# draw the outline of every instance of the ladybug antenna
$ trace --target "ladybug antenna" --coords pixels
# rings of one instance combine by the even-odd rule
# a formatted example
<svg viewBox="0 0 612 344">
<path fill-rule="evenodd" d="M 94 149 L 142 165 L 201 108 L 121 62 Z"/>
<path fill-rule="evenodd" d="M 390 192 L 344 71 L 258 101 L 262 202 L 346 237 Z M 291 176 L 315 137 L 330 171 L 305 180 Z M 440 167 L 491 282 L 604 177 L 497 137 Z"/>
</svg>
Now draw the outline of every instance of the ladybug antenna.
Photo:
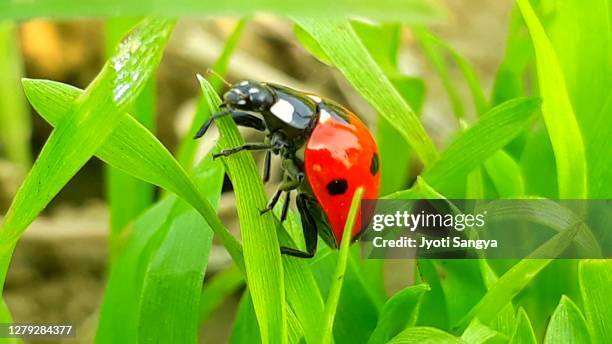
<svg viewBox="0 0 612 344">
<path fill-rule="evenodd" d="M 206 74 L 211 74 L 215 76 L 225 84 L 226 86 L 231 87 L 231 84 L 218 73 L 211 68 L 207 68 L 206 72 L 208 73 Z"/>
</svg>

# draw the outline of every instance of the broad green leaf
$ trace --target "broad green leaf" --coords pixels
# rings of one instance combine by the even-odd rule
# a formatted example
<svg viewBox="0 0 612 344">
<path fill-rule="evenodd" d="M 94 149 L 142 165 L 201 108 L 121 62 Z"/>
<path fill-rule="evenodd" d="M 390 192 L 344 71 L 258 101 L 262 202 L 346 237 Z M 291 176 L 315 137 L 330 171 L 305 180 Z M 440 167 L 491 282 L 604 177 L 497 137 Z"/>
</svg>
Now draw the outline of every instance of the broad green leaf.
<svg viewBox="0 0 612 344">
<path fill-rule="evenodd" d="M 106 195 L 108 200 L 110 221 L 109 248 L 111 262 L 118 253 L 117 243 L 122 231 L 127 225 L 152 204 L 154 190 L 153 186 L 112 167 L 106 165 Z M 141 92 L 127 112 L 152 132 L 155 125 L 155 78 L 150 78 Z M 106 21 L 105 26 L 105 48 L 107 57 L 111 57 L 115 47 L 129 30 L 138 23 L 138 18 L 114 18 Z"/>
<path fill-rule="evenodd" d="M 527 314 L 523 308 L 520 308 L 517 315 L 516 320 L 514 331 L 511 337 L 510 336 L 509 344 L 527 344 L 532 343 L 537 344 L 537 342 L 531 323 Z"/>
<path fill-rule="evenodd" d="M 125 116 L 124 111 L 134 101 L 159 62 L 166 42 L 174 25 L 174 20 L 146 19 L 121 44 L 113 57 L 105 65 L 96 78 L 71 106 L 64 118 L 50 136 L 14 199 L 6 215 L 0 233 L 2 263 L 8 262 L 13 246 L 23 232 L 64 186 L 93 155 Z M 1 271 L 0 281 L 4 281 L 6 271 Z"/>
<path fill-rule="evenodd" d="M 315 0 L 308 2 L 293 1 L 287 3 L 265 0 L 257 0 L 246 2 L 239 0 L 217 1 L 208 1 L 185 0 L 173 2 L 157 2 L 153 5 L 136 2 L 126 2 L 117 0 L 95 1 L 84 3 L 76 3 L 70 0 L 35 0 L 26 2 L 4 2 L 0 4 L 0 19 L 27 19 L 37 17 L 68 18 L 157 15 L 169 17 L 225 15 L 229 13 L 236 15 L 248 15 L 261 12 L 269 12 L 281 15 L 309 15 L 319 18 L 324 18 L 351 15 L 384 20 L 422 23 L 440 19 L 444 13 L 437 3 L 431 0 L 407 0 L 399 2 L 392 0 L 382 0 L 375 3 L 351 0 L 340 2 L 331 7 L 329 1 Z"/>
<path fill-rule="evenodd" d="M 0 23 L 0 75 L 3 75 L 0 79 L 0 149 L 9 160 L 17 164 L 22 168 L 24 173 L 29 167 L 32 160 L 30 144 L 31 126 L 30 114 L 25 101 L 23 93 L 19 86 L 19 78 L 21 77 L 23 68 L 21 58 L 21 49 L 19 44 L 17 27 L 10 23 Z"/>
<path fill-rule="evenodd" d="M 482 116 L 480 120 L 455 140 L 442 154 L 438 162 L 429 168 L 422 174 L 422 178 L 430 185 L 441 193 L 446 195 L 447 191 L 453 189 L 453 184 L 462 182 L 465 177 L 476 167 L 491 156 L 522 131 L 531 118 L 533 113 L 539 105 L 539 100 L 532 98 L 519 98 L 504 103 L 495 107 Z M 406 191 L 401 191 L 385 197 L 392 198 L 404 198 Z"/>
<path fill-rule="evenodd" d="M 224 227 L 210 203 L 201 197 L 196 187 L 187 174 L 162 144 L 145 128 L 129 115 L 124 115 L 115 129 L 96 153 L 96 156 L 108 164 L 133 176 L 173 192 L 189 203 L 200 212 L 223 243 L 236 264 L 240 267 L 244 266 L 240 244 Z M 24 79 L 23 84 L 26 95 L 37 112 L 50 124 L 55 125 L 63 121 L 73 101 L 78 98 L 82 91 L 76 88 L 56 82 L 40 80 Z"/>
<path fill-rule="evenodd" d="M 482 324 L 478 319 L 474 319 L 466 329 L 461 336 L 461 339 L 467 343 L 473 344 L 490 343 L 506 343 L 509 339 L 501 333 L 494 330 L 487 326 Z"/>
<path fill-rule="evenodd" d="M 389 341 L 388 344 L 460 344 L 465 343 L 463 340 L 439 329 L 431 327 L 409 327 Z"/>
<path fill-rule="evenodd" d="M 193 139 L 203 123 L 210 117 L 211 111 L 205 98 L 202 94 L 198 100 L 196 111 L 189 130 L 182 140 L 179 146 L 177 155 L 179 161 L 183 167 L 189 170 L 193 163 L 196 153 L 199 141 Z M 244 30 L 248 22 L 248 19 L 242 19 L 236 25 L 234 29 L 227 39 L 221 53 L 210 69 L 221 76 L 225 75 L 229 65 L 230 59 L 238 44 Z M 223 84 L 219 77 L 214 75 L 210 75 L 207 79 L 211 84 L 217 93 L 220 91 Z"/>
<path fill-rule="evenodd" d="M 535 51 L 540 92 L 543 100 L 542 107 L 543 118 L 547 128 L 555 154 L 560 198 L 587 198 L 587 174 L 583 140 L 568 94 L 564 78 L 554 50 L 546 34 L 534 12 L 528 0 L 518 0 L 517 2 L 531 35 Z"/>
<path fill-rule="evenodd" d="M 357 212 L 360 208 L 361 200 L 363 189 L 360 187 L 355 191 L 345 225 L 340 245 L 340 250 L 333 280 L 325 304 L 325 311 L 320 333 L 321 333 L 321 338 L 319 342 L 323 344 L 332 343 L 333 333 L 333 326 L 344 280 L 349 254 L 349 249 L 351 241 L 351 234 L 355 223 Z"/>
<path fill-rule="evenodd" d="M 572 300 L 563 295 L 557 307 L 551 317 L 546 332 L 544 340 L 544 344 L 551 344 L 563 342 L 582 343 L 586 344 L 591 342 L 585 319 L 582 313 Z"/>
<path fill-rule="evenodd" d="M 274 215 L 270 213 L 261 215 L 259 210 L 265 208 L 267 202 L 262 182 L 251 154 L 247 152 L 241 152 L 224 159 L 227 171 L 232 182 L 236 197 L 236 205 L 240 222 L 248 287 L 258 320 L 262 342 L 287 342 L 286 333 L 285 292 L 283 270 L 277 234 L 275 230 L 276 226 Z M 218 146 L 222 149 L 227 149 L 243 145 L 244 142 L 231 118 L 223 118 L 216 121 L 221 135 Z M 211 85 L 204 79 L 198 75 L 199 80 L 203 93 L 207 97 L 211 112 L 218 108 L 220 100 Z"/>
<path fill-rule="evenodd" d="M 240 287 L 244 285 L 244 281 L 242 273 L 234 266 L 233 266 L 217 274 L 211 279 L 208 280 L 204 285 L 200 299 L 199 312 L 199 319 L 200 325 L 207 321 L 215 309 L 229 296 L 237 291 Z"/>
<path fill-rule="evenodd" d="M 404 329 L 415 325 L 419 311 L 420 304 L 423 294 L 430 290 L 429 286 L 425 284 L 419 284 L 402 290 L 393 295 L 384 305 L 380 313 L 377 326 L 367 342 L 371 344 L 385 343 Z"/>
<path fill-rule="evenodd" d="M 557 234 L 539 247 L 529 256 L 519 262 L 498 279 L 496 283 L 492 286 L 482 298 L 462 319 L 455 327 L 458 330 L 462 330 L 470 323 L 473 318 L 479 319 L 483 324 L 487 325 L 494 319 L 496 314 L 511 301 L 522 289 L 526 287 L 541 270 L 551 263 L 552 259 L 535 259 L 531 258 L 544 255 L 553 257 L 563 252 L 569 245 L 578 231 L 579 226 L 574 226 Z"/>
<path fill-rule="evenodd" d="M 397 129 L 426 166 L 431 165 L 437 158 L 437 151 L 415 113 L 397 91 L 362 43 L 349 22 L 344 20 L 330 20 L 324 21 L 300 17 L 294 20 L 316 40 L 335 67 L 339 69 L 353 86 L 378 112 L 384 118 L 395 125 Z"/>
<path fill-rule="evenodd" d="M 612 260 L 582 260 L 579 265 L 579 280 L 583 303 L 584 303 L 584 312 L 593 343 L 607 343 L 612 336 L 612 305 L 612 274 Z"/>
</svg>

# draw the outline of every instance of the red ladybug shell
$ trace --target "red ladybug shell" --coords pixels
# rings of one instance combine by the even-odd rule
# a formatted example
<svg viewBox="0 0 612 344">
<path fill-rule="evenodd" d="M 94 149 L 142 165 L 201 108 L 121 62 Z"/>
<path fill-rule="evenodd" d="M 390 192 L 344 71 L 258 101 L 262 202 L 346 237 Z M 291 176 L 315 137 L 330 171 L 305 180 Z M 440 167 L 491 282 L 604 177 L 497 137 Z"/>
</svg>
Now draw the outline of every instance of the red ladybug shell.
<svg viewBox="0 0 612 344">
<path fill-rule="evenodd" d="M 380 168 L 378 151 L 376 143 L 368 129 L 359 118 L 349 111 L 338 106 L 322 108 L 319 114 L 318 122 L 306 144 L 304 155 L 306 178 L 331 227 L 337 246 L 339 246 L 354 193 L 358 187 L 364 187 L 363 199 L 375 199 L 379 196 Z M 358 235 L 361 229 L 361 214 L 359 210 L 352 232 L 352 239 Z"/>
</svg>

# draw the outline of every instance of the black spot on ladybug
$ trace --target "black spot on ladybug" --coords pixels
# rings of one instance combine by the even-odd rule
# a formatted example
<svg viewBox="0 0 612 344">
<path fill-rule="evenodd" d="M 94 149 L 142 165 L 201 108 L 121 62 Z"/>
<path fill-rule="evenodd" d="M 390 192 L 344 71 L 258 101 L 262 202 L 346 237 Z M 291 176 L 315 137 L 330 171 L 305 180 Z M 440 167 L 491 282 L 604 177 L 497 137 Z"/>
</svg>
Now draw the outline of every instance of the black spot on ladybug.
<svg viewBox="0 0 612 344">
<path fill-rule="evenodd" d="M 374 153 L 372 156 L 371 160 L 370 171 L 373 176 L 376 175 L 379 170 L 379 159 L 377 153 Z"/>
<path fill-rule="evenodd" d="M 348 184 L 346 179 L 335 179 L 331 181 L 326 185 L 327 190 L 330 195 L 340 195 L 345 193 L 346 192 L 348 188 Z"/>
</svg>

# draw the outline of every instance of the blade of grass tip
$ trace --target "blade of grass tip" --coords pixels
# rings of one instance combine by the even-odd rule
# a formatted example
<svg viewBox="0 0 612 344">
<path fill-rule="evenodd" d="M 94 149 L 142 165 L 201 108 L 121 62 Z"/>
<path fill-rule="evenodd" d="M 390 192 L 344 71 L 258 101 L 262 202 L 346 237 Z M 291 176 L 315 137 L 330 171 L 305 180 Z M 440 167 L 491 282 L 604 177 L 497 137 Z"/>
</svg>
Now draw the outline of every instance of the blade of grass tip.
<svg viewBox="0 0 612 344">
<path fill-rule="evenodd" d="M 129 223 L 152 204 L 154 195 L 154 189 L 152 185 L 148 184 L 112 167 L 107 165 L 105 182 L 106 186 L 106 193 L 109 205 L 110 221 L 109 250 L 111 263 L 117 255 L 119 248 L 117 244 L 124 228 Z M 152 131 L 155 125 L 155 78 L 150 78 L 137 98 L 128 110 L 136 120 Z M 112 18 L 105 21 L 105 48 L 107 57 L 111 57 L 115 47 L 129 30 L 140 21 L 136 18 Z"/>
<path fill-rule="evenodd" d="M 247 152 L 241 152 L 224 159 L 236 196 L 236 202 L 241 230 L 247 279 L 249 289 L 259 324 L 262 343 L 287 342 L 287 332 L 285 306 L 285 292 L 283 270 L 276 228 L 274 215 L 270 213 L 261 215 L 259 210 L 265 208 L 267 202 L 263 188 L 262 182 L 251 154 Z M 215 121 L 221 134 L 218 146 L 222 149 L 227 149 L 243 145 L 244 141 L 231 118 L 223 118 Z M 198 75 L 198 79 L 203 93 L 207 97 L 211 112 L 218 108 L 221 102 L 217 94 L 210 84 L 202 76 Z"/>
<path fill-rule="evenodd" d="M 562 295 L 561 299 L 550 319 L 543 342 L 545 344 L 552 344 L 564 342 L 577 343 L 587 343 L 591 342 L 590 337 L 584 316 L 576 304 L 571 299 L 564 295 Z"/>
<path fill-rule="evenodd" d="M 525 310 L 521 307 L 519 309 L 513 334 L 512 335 L 508 343 L 511 344 L 538 344 L 532 327 L 531 322 Z"/>
<path fill-rule="evenodd" d="M 553 48 L 546 34 L 528 0 L 516 0 L 531 35 L 535 51 L 539 86 L 543 100 L 542 109 L 543 116 L 551 141 L 555 155 L 558 176 L 559 198 L 570 198 L 582 199 L 587 197 L 587 171 L 583 140 L 568 94 L 564 78 Z"/>
<path fill-rule="evenodd" d="M 427 284 L 419 284 L 404 289 L 396 293 L 386 301 L 381 311 L 376 328 L 372 333 L 368 341 L 368 344 L 385 343 L 404 329 L 415 325 L 416 323 L 423 294 L 431 290 Z"/>
<path fill-rule="evenodd" d="M 485 113 L 489 106 L 485 95 L 476 73 L 473 67 L 469 61 L 449 44 L 433 34 L 425 28 L 420 28 L 427 33 L 428 38 L 433 42 L 447 50 L 451 57 L 452 57 L 459 68 L 470 90 L 473 100 L 477 115 L 479 116 Z"/>
<path fill-rule="evenodd" d="M 325 312 L 321 330 L 321 337 L 320 344 L 332 343 L 333 333 L 333 325 L 343 283 L 348 259 L 350 244 L 350 236 L 352 232 L 361 200 L 363 189 L 360 187 L 355 191 L 345 225 L 339 252 L 337 265 L 333 281 L 325 305 Z"/>
<path fill-rule="evenodd" d="M 202 124 L 207 120 L 211 113 L 205 97 L 201 95 L 198 100 L 196 111 L 189 130 L 182 140 L 179 147 L 177 155 L 179 161 L 184 168 L 190 169 L 195 158 L 198 145 L 202 140 L 192 140 Z M 223 77 L 227 72 L 230 60 L 233 53 L 238 45 L 239 41 L 246 26 L 250 18 L 242 18 L 236 25 L 234 29 L 227 39 L 221 53 L 211 68 L 216 73 Z M 212 75 L 208 75 L 206 79 L 210 82 L 214 90 L 219 93 L 223 85 L 222 81 L 216 76 Z"/>
<path fill-rule="evenodd" d="M 161 59 L 163 48 L 174 26 L 174 20 L 149 18 L 143 21 L 119 47 L 115 56 L 107 62 L 100 73 L 73 105 L 61 124 L 52 133 L 14 199 L 6 215 L 0 234 L 1 252 L 3 263 L 8 262 L 8 254 L 21 234 L 62 188 L 93 155 L 120 122 L 125 110 L 134 100 Z M 6 271 L 1 271 L 0 281 L 4 282 Z"/>
<path fill-rule="evenodd" d="M 309 19 L 301 17 L 292 19 L 312 36 L 320 45 L 336 68 L 338 68 L 347 79 L 378 112 L 383 117 L 392 124 L 411 146 L 419 157 L 425 166 L 430 166 L 438 159 L 438 153 L 416 114 L 395 88 L 364 46 L 348 21 L 344 20 L 327 20 Z"/>
<path fill-rule="evenodd" d="M 139 3 L 116 0 L 83 3 L 70 0 L 32 0 L 25 2 L 18 1 L 0 2 L 0 19 L 26 19 L 38 17 L 55 18 L 68 18 L 133 16 L 156 15 L 170 17 L 223 15 L 230 13 L 237 15 L 249 15 L 262 12 L 268 12 L 280 15 L 308 15 L 319 18 L 345 17 L 349 15 L 396 22 L 425 23 L 442 19 L 445 15 L 445 11 L 434 0 L 412 0 L 408 1 L 380 0 L 375 3 L 363 1 L 343 1 L 333 6 L 326 0 L 314 0 L 307 2 L 293 1 L 286 5 L 279 5 L 278 1 L 256 0 L 246 2 L 242 0 L 210 1 L 202 1 L 192 0 L 172 2 L 163 1 L 157 3 L 153 6 L 144 6 Z"/>
<path fill-rule="evenodd" d="M 2 149 L 9 160 L 16 163 L 22 168 L 24 174 L 31 164 L 32 158 L 30 145 L 31 125 L 30 114 L 25 102 L 25 99 L 19 85 L 19 79 L 22 73 L 22 63 L 20 54 L 21 50 L 18 42 L 16 26 L 11 23 L 0 23 L 0 75 L 3 75 L 0 79 L 0 143 L 2 143 Z"/>
<path fill-rule="evenodd" d="M 463 340 L 439 329 L 431 327 L 423 327 L 420 326 L 416 327 L 409 327 L 390 340 L 387 344 L 416 344 L 425 343 L 448 344 L 466 344 Z"/>
<path fill-rule="evenodd" d="M 200 195 L 196 187 L 185 171 L 160 141 L 137 121 L 129 115 L 124 115 L 114 131 L 97 151 L 96 156 L 106 163 L 120 170 L 145 181 L 163 188 L 176 194 L 189 203 L 202 214 L 228 251 L 235 263 L 244 271 L 244 264 L 241 245 L 224 226 L 210 203 Z M 23 79 L 23 84 L 26 95 L 37 112 L 48 122 L 54 126 L 61 122 L 68 113 L 73 102 L 78 98 L 82 91 L 74 87 L 57 82 L 42 80 Z"/>
</svg>

